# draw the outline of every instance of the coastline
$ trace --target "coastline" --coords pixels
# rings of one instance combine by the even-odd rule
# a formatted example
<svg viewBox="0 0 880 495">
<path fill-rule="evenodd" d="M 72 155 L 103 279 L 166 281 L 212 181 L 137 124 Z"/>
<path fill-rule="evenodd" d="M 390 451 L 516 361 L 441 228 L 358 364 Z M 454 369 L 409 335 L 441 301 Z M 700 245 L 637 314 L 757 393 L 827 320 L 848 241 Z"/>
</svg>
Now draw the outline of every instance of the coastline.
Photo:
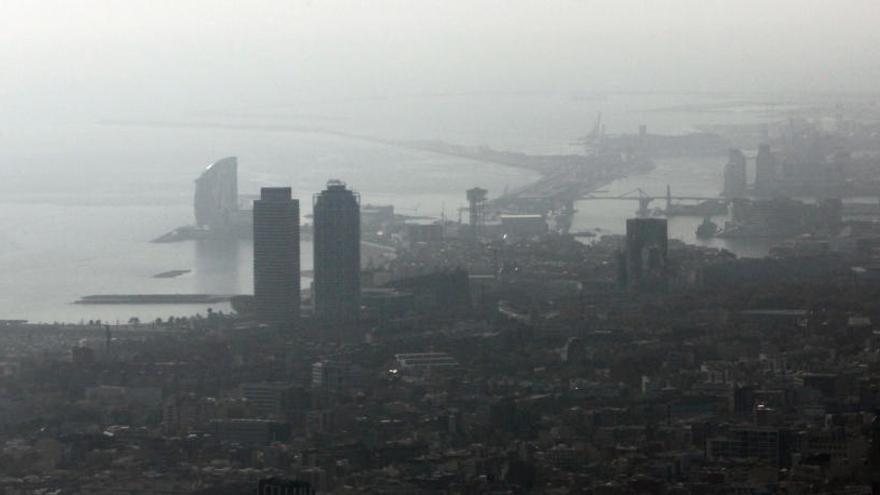
<svg viewBox="0 0 880 495">
<path fill-rule="evenodd" d="M 112 251 L 105 250 L 99 255 L 84 247 L 77 250 L 75 254 L 83 259 L 98 259 L 99 263 L 75 268 L 64 279 L 69 282 L 41 303 L 34 300 L 33 304 L 10 306 L 4 316 L 39 322 L 66 321 L 72 322 L 98 317 L 107 321 L 138 316 L 143 317 L 194 314 L 205 310 L 205 304 L 177 305 L 172 310 L 165 306 L 158 307 L 117 305 L 103 309 L 97 306 L 71 304 L 84 294 L 169 293 L 210 293 L 216 290 L 231 294 L 248 291 L 248 264 L 236 260 L 238 249 L 219 249 L 212 245 L 175 248 L 167 247 L 136 247 L 134 243 L 146 243 L 142 238 L 144 230 L 154 229 L 164 221 L 162 217 L 148 212 L 137 212 L 116 209 L 111 216 L 77 215 L 78 219 L 90 219 L 85 227 L 78 227 L 76 233 L 87 233 L 89 237 L 113 234 L 122 234 Z M 580 187 L 595 188 L 626 173 L 615 169 L 612 174 L 604 177 L 597 175 L 580 177 Z M 194 276 L 153 279 L 154 275 L 168 268 L 193 268 Z M 137 215 L 151 215 L 146 226 L 119 229 L 110 225 L 128 225 L 132 214 Z M 537 172 L 520 164 L 471 157 L 468 159 Z M 385 256 L 391 252 L 387 249 L 370 246 L 365 251 L 379 251 L 370 256 Z M 126 263 L 126 274 L 114 278 L 112 274 L 122 262 Z M 528 187 L 533 187 L 549 175 L 544 171 L 535 181 L 530 176 Z M 46 215 L 45 231 L 56 232 L 50 228 L 56 215 Z M 399 147 L 395 142 L 382 141 L 375 144 Z M 35 282 L 29 290 L 35 293 L 43 289 Z M 63 229 L 57 234 L 68 239 L 71 234 Z M 503 176 L 493 169 L 492 176 L 501 181 Z M 227 270 L 219 265 L 229 263 L 237 266 Z M 57 273 L 50 265 L 40 265 L 47 267 L 43 271 Z M 187 207 L 182 204 L 174 207 L 182 212 Z M 226 310 L 226 302 L 213 308 Z M 63 252 L 68 256 L 70 249 L 66 248 Z M 75 246 L 87 246 L 85 242 Z M 133 253 L 142 253 L 133 258 Z"/>
</svg>

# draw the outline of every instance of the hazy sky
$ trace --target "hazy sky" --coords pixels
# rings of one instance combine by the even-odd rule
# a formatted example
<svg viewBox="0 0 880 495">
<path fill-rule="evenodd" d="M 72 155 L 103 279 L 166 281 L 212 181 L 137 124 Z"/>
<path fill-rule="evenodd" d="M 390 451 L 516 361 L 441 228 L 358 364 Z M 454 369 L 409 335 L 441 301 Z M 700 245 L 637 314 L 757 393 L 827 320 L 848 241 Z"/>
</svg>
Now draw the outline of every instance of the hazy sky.
<svg viewBox="0 0 880 495">
<path fill-rule="evenodd" d="M 283 0 L 279 1 L 163 0 L 0 0 L 0 104 L 15 108 L 118 109 L 164 106 L 216 107 L 221 104 L 268 104 L 310 98 L 387 95 L 403 93 L 478 91 L 607 91 L 611 90 L 762 91 L 872 91 L 880 87 L 880 12 L 877 0 L 435 0 Z"/>
</svg>

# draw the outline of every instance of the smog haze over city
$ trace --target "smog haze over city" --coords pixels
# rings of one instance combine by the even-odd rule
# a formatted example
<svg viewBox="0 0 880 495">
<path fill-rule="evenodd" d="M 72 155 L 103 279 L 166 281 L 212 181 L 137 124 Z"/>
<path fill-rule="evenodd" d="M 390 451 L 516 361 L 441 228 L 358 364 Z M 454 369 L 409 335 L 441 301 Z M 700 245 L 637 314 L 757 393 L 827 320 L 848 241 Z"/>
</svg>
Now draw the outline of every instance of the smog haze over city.
<svg viewBox="0 0 880 495">
<path fill-rule="evenodd" d="M 618 0 L 373 0 L 210 1 L 0 0 L 0 455 L 0 495 L 137 494 L 646 494 L 813 493 L 880 494 L 880 325 L 880 187 L 880 9 L 870 0 Z"/>
<path fill-rule="evenodd" d="M 263 1 L 245 5 L 237 1 L 125 2 L 85 0 L 74 2 L 4 2 L 2 59 L 5 66 L 4 105 L 14 108 L 98 113 L 166 109 L 230 108 L 239 105 L 277 105 L 301 99 L 400 96 L 418 94 L 476 92 L 635 91 L 787 93 L 813 91 L 871 92 L 880 82 L 876 53 L 878 13 L 870 0 L 705 1 L 677 0 L 658 2 L 627 0 L 617 2 L 571 1 L 545 2 L 514 0 L 471 2 L 419 1 Z"/>
</svg>

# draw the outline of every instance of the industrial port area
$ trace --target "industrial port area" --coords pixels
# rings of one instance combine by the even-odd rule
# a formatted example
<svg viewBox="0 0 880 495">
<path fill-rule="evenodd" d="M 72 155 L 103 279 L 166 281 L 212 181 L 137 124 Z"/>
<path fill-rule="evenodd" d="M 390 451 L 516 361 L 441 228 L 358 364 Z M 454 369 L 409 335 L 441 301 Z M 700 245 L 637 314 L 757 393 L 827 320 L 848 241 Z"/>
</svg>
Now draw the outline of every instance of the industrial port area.
<svg viewBox="0 0 880 495">
<path fill-rule="evenodd" d="M 233 156 L 213 162 L 195 181 L 194 223 L 157 238 L 155 243 L 246 242 L 253 244 L 254 292 L 239 294 L 98 294 L 83 296 L 78 305 L 230 303 L 233 310 L 147 321 L 37 324 L 10 320 L 0 321 L 0 493 L 7 494 L 409 494 L 751 494 L 880 494 L 880 167 L 880 125 L 841 118 L 828 127 L 816 119 L 791 119 L 763 126 L 756 137 L 701 132 L 685 136 L 652 136 L 644 126 L 633 134 L 606 136 L 599 119 L 577 154 L 533 155 L 431 141 L 386 142 L 379 144 L 538 171 L 535 183 L 491 197 L 485 183 L 460 192 L 467 204 L 454 219 L 401 215 L 393 206 L 362 204 L 355 185 L 333 179 L 310 199 L 312 215 L 301 215 L 301 203 L 285 184 L 263 187 L 255 200 L 243 201 L 238 185 L 239 161 Z M 716 192 L 675 195 L 676 183 L 655 197 L 640 190 L 617 196 L 601 190 L 617 179 L 650 173 L 659 158 L 696 156 L 726 162 Z M 740 257 L 723 248 L 685 243 L 670 236 L 669 222 L 680 215 L 701 218 L 698 239 L 773 239 L 767 258 Z M 623 236 L 572 227 L 578 211 L 609 200 L 631 204 L 631 216 L 618 219 Z M 301 239 L 312 240 L 314 269 L 301 270 Z M 186 277 L 191 269 L 174 269 L 155 274 L 159 280 Z"/>
</svg>

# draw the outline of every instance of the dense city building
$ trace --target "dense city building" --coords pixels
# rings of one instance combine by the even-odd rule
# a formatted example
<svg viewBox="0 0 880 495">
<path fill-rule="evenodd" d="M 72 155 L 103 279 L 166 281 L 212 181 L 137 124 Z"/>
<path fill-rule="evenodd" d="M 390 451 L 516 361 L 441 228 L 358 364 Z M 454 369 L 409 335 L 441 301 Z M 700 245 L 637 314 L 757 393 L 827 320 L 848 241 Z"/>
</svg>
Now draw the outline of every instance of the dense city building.
<svg viewBox="0 0 880 495">
<path fill-rule="evenodd" d="M 333 180 L 328 182 L 326 189 L 314 197 L 313 205 L 314 227 L 314 288 L 313 292 L 315 315 L 319 320 L 330 323 L 351 324 L 358 320 L 360 309 L 360 292 L 361 288 L 360 273 L 361 250 L 360 245 L 360 197 L 340 181 Z"/>
<path fill-rule="evenodd" d="M 255 201 L 253 213 L 254 263 L 254 294 L 259 316 L 262 320 L 289 325 L 296 322 L 300 313 L 300 245 L 299 202 L 291 197 L 291 189 L 284 187 L 262 188 L 260 199 Z"/>
</svg>

